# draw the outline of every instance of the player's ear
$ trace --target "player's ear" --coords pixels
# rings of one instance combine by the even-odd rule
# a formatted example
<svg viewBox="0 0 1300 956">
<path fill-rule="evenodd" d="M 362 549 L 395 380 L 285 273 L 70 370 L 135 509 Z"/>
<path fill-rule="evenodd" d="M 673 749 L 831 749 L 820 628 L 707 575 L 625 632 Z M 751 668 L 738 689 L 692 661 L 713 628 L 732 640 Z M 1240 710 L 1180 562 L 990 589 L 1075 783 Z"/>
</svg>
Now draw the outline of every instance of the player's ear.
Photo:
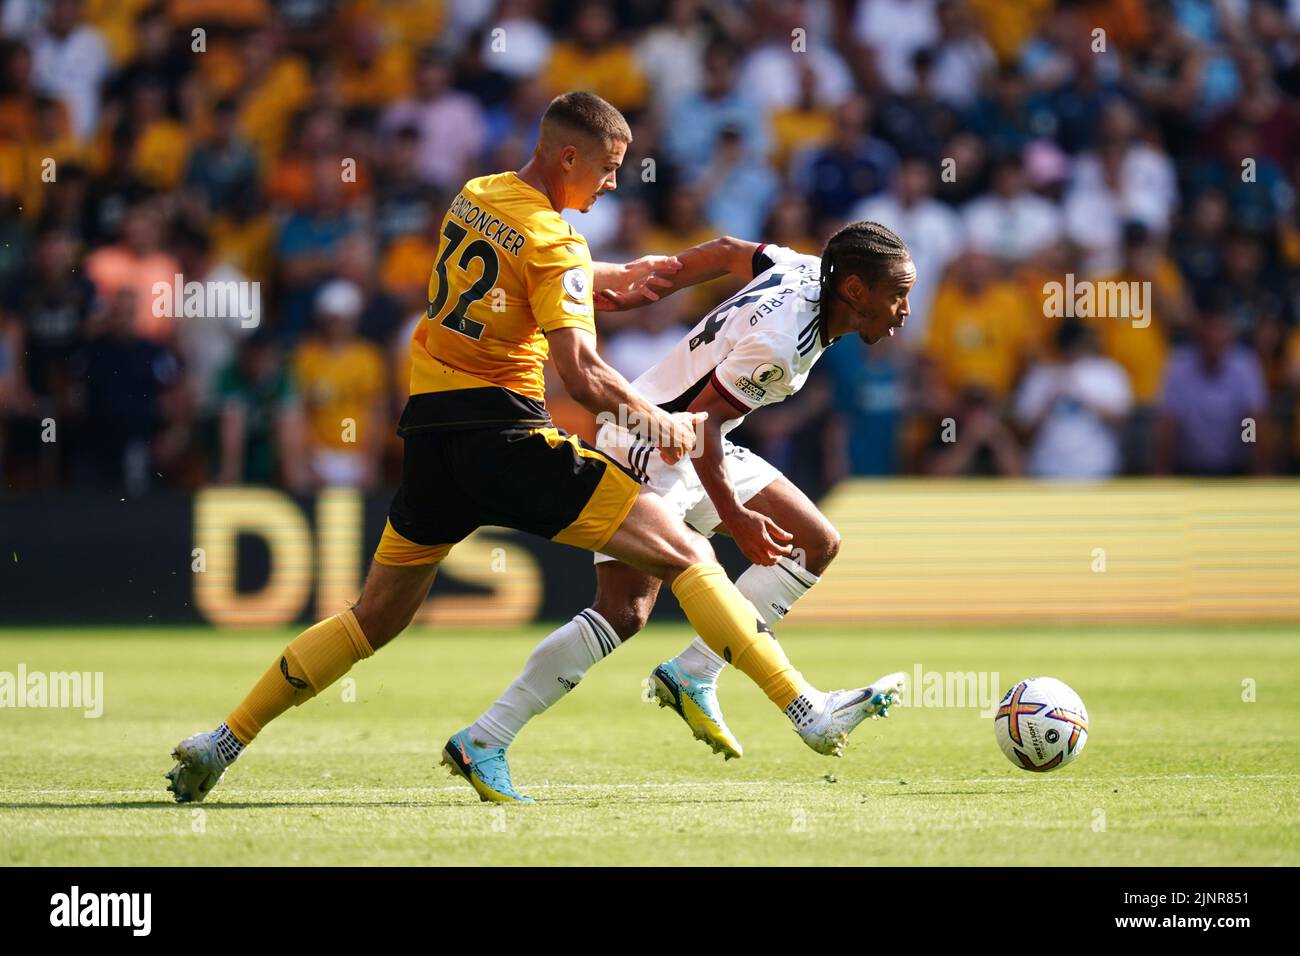
<svg viewBox="0 0 1300 956">
<path fill-rule="evenodd" d="M 561 167 L 567 172 L 572 171 L 577 162 L 578 154 L 577 146 L 572 145 L 566 145 L 561 148 L 559 157 Z"/>
<path fill-rule="evenodd" d="M 867 297 L 869 290 L 866 284 L 858 274 L 850 274 L 843 281 L 841 288 L 843 295 L 855 304 L 863 302 Z"/>
</svg>

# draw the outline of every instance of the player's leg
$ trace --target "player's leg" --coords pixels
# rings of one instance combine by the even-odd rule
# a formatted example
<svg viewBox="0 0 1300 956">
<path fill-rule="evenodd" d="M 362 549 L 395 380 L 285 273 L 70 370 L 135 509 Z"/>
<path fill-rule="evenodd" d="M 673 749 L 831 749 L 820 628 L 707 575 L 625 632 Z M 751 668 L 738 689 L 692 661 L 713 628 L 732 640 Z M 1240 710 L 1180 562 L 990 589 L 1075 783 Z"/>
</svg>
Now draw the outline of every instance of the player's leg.
<svg viewBox="0 0 1300 956">
<path fill-rule="evenodd" d="M 478 508 L 484 524 L 498 524 L 608 555 L 650 576 L 669 581 L 688 618 L 711 647 L 753 679 L 779 707 L 794 707 L 806 685 L 771 638 L 769 629 L 727 578 L 704 538 L 684 525 L 679 514 L 654 493 L 641 494 L 642 486 L 629 470 L 608 455 L 552 428 L 510 429 L 470 439 L 478 466 L 474 482 L 461 485 L 459 495 Z M 514 790 L 504 748 L 480 745 L 468 727 L 452 735 L 444 749 L 444 763 L 466 779 L 486 802 L 532 802 Z"/>
<path fill-rule="evenodd" d="M 753 604 L 768 625 L 775 627 L 803 595 L 815 585 L 838 553 L 841 539 L 831 523 L 805 494 L 763 459 L 739 446 L 729 446 L 727 456 L 729 475 L 740 499 L 747 507 L 768 516 L 792 535 L 796 558 L 781 558 L 772 566 L 752 565 L 736 579 L 737 589 Z M 863 687 L 824 694 L 810 693 L 786 712 L 803 741 L 819 753 L 840 755 L 850 732 L 867 718 L 887 717 L 894 699 L 901 690 L 902 673 L 890 673 Z M 705 691 L 713 705 L 713 726 L 727 728 L 716 694 L 716 681 L 727 663 L 698 637 L 680 655 L 656 668 L 655 675 L 666 669 Z M 707 497 L 688 513 L 687 520 L 698 526 L 724 532 Z"/>
<path fill-rule="evenodd" d="M 200 802 L 219 781 L 225 770 L 272 720 L 309 700 L 344 676 L 356 662 L 369 657 L 403 631 L 426 598 L 436 574 L 437 562 L 392 566 L 374 561 L 357 604 L 311 626 L 288 644 L 221 725 L 211 732 L 195 734 L 178 744 L 173 753 L 177 763 L 168 774 L 169 788 L 178 802 Z"/>
<path fill-rule="evenodd" d="M 748 508 L 769 517 L 793 536 L 794 557 L 781 557 L 773 566 L 752 565 L 736 579 L 736 586 L 771 626 L 775 627 L 798 601 L 815 585 L 838 553 L 841 539 L 832 524 L 800 489 L 760 458 L 747 453 L 740 463 L 728 459 L 730 474 L 741 501 Z M 726 664 L 697 637 L 674 661 L 686 673 L 698 680 L 716 680 Z M 725 535 L 727 530 L 718 523 L 710 501 L 689 517 Z"/>
<path fill-rule="evenodd" d="M 440 502 L 442 463 L 446 454 L 438 435 L 407 439 L 402 480 L 357 604 L 313 625 L 288 644 L 223 723 L 213 731 L 196 734 L 179 743 L 172 753 L 177 763 L 166 775 L 177 802 L 201 801 L 220 780 L 225 770 L 266 726 L 293 706 L 304 704 L 342 677 L 357 662 L 369 657 L 405 629 L 427 596 L 439 565 L 454 544 L 475 528 L 473 510 L 450 511 Z"/>
<path fill-rule="evenodd" d="M 493 704 L 467 729 L 474 745 L 507 749 L 527 722 L 558 702 L 581 681 L 586 671 L 642 629 L 656 601 L 661 584 L 660 580 L 614 560 L 605 560 L 596 565 L 597 591 L 593 604 L 549 634 L 534 648 L 520 673 Z"/>
<path fill-rule="evenodd" d="M 505 752 L 525 724 L 566 695 L 590 668 L 643 626 L 658 594 L 660 580 L 606 559 L 609 569 L 598 571 L 598 593 L 594 603 L 544 638 L 531 653 L 522 670 L 488 709 L 469 725 L 449 737 L 441 761 L 471 784 L 484 802 L 534 802 L 514 788 Z M 508 526 L 552 540 L 597 551 L 634 503 L 643 486 L 608 456 L 553 428 L 511 429 L 499 440 L 483 434 L 474 449 L 480 462 L 500 462 L 498 467 L 481 469 L 477 480 L 464 492 L 484 510 L 484 523 Z"/>
<path fill-rule="evenodd" d="M 764 620 L 729 580 L 704 537 L 683 524 L 657 495 L 642 495 L 601 550 L 630 565 L 668 582 L 688 619 L 709 648 L 751 678 L 776 706 L 787 712 L 805 706 L 807 695 L 816 693 L 789 662 Z"/>
<path fill-rule="evenodd" d="M 372 563 L 358 604 L 312 626 L 289 643 L 244 700 L 231 713 L 225 724 L 243 746 L 247 746 L 269 722 L 292 707 L 301 705 L 337 681 L 357 662 L 369 657 L 403 631 L 426 598 L 436 573 L 437 563 L 408 566 L 389 566 L 376 561 Z"/>
</svg>

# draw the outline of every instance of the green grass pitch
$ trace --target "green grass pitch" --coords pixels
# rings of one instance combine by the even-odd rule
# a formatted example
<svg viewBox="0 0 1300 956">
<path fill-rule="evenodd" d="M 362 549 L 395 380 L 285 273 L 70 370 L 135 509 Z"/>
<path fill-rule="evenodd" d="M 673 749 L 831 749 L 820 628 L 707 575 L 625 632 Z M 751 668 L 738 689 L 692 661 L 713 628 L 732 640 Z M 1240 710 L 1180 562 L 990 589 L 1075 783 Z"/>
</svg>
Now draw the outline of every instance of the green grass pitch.
<svg viewBox="0 0 1300 956">
<path fill-rule="evenodd" d="M 184 735 L 215 726 L 277 654 L 292 632 L 7 630 L 0 633 L 0 671 L 104 671 L 105 709 L 99 720 L 69 710 L 0 709 L 0 862 L 11 865 L 758 864 L 1215 865 L 1300 863 L 1300 638 L 1292 627 L 993 630 L 852 629 L 784 629 L 783 642 L 803 673 L 824 689 L 862 683 L 890 670 L 997 671 L 1002 690 L 1021 677 L 1047 673 L 1071 684 L 1088 704 L 1093 734 L 1081 759 L 1057 773 L 1037 775 L 1015 770 L 996 748 L 991 721 L 973 708 L 898 707 L 889 720 L 863 724 L 842 760 L 815 756 L 744 676 L 729 670 L 721 682 L 723 704 L 747 755 L 728 764 L 693 739 L 675 714 L 640 700 L 642 677 L 690 637 L 682 627 L 654 626 L 590 671 L 579 689 L 525 729 L 510 753 L 516 785 L 540 800 L 536 806 L 495 808 L 435 764 L 445 737 L 473 719 L 516 672 L 545 627 L 510 634 L 412 631 L 352 671 L 356 700 L 346 703 L 339 685 L 272 724 L 203 805 L 175 806 L 164 789 L 170 749 Z M 1242 700 L 1246 680 L 1254 680 L 1254 702 Z"/>
</svg>

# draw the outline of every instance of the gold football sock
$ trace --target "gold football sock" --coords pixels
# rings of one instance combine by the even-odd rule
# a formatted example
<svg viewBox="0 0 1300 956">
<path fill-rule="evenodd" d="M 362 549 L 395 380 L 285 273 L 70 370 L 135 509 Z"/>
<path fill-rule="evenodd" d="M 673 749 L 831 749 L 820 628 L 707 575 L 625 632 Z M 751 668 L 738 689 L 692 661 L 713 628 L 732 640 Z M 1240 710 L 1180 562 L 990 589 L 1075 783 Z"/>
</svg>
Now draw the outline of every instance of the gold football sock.
<svg viewBox="0 0 1300 956">
<path fill-rule="evenodd" d="M 335 616 L 317 623 L 293 640 L 240 704 L 229 715 L 225 723 L 240 742 L 247 746 L 266 724 L 286 711 L 291 705 L 296 706 L 310 699 L 340 678 L 358 661 L 369 657 L 374 653 L 350 608 Z"/>
<path fill-rule="evenodd" d="M 672 590 L 688 619 L 709 648 L 751 678 L 769 699 L 784 711 L 794 699 L 809 690 L 809 686 L 791 664 L 759 614 L 728 578 L 721 566 L 715 563 L 702 563 L 690 567 L 674 580 Z"/>
</svg>

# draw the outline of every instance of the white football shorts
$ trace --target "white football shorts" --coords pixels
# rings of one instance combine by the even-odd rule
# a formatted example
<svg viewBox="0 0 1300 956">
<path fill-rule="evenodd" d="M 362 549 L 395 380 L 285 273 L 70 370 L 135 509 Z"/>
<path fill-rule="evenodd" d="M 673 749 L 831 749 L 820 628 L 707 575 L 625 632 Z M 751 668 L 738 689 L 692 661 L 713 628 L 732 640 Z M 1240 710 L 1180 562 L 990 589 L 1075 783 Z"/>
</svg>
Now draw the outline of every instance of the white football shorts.
<svg viewBox="0 0 1300 956">
<path fill-rule="evenodd" d="M 714 505 L 698 478 L 691 459 L 687 456 L 672 466 L 666 463 L 655 447 L 641 443 L 613 423 L 605 423 L 597 433 L 596 448 L 626 467 L 647 489 L 659 495 L 673 512 L 693 528 L 709 538 L 721 522 Z M 780 471 L 754 452 L 724 439 L 724 459 L 729 478 L 741 503 L 746 502 L 764 488 L 782 476 Z M 594 553 L 595 564 L 616 559 L 601 553 Z"/>
</svg>

